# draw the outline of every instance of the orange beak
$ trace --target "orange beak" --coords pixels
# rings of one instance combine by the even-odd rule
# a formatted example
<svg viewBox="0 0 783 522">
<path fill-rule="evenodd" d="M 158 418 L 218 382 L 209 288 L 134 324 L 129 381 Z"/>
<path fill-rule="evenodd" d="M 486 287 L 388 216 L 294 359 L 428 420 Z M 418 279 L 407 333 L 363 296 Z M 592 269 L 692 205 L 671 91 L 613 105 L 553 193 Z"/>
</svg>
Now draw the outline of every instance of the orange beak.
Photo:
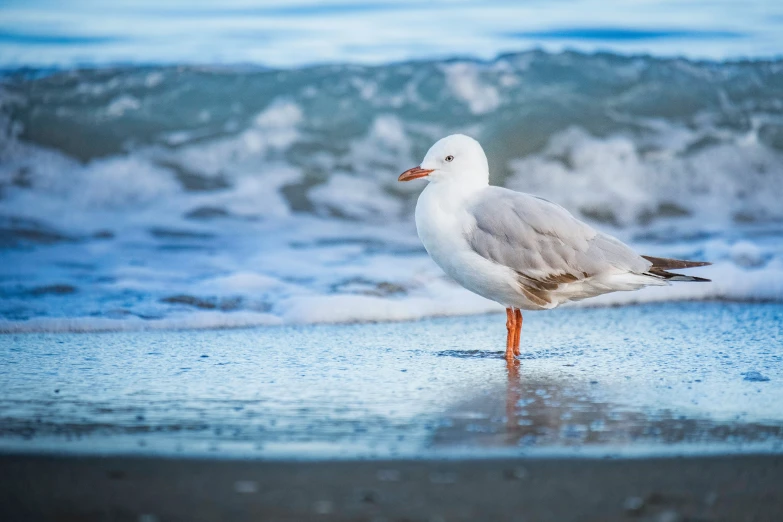
<svg viewBox="0 0 783 522">
<path fill-rule="evenodd" d="M 399 176 L 398 181 L 400 182 L 404 182 L 428 176 L 435 169 L 422 169 L 419 165 L 406 171 Z"/>
</svg>

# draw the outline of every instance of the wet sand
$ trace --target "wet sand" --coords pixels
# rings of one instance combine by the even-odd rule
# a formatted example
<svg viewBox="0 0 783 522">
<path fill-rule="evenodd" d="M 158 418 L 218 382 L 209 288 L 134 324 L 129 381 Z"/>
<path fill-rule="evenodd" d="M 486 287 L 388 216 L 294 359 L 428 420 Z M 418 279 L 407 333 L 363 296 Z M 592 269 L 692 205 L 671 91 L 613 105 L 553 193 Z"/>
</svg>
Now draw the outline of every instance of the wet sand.
<svg viewBox="0 0 783 522">
<path fill-rule="evenodd" d="M 2 520 L 71 521 L 211 521 L 215 520 L 292 521 L 501 521 L 640 520 L 664 522 L 777 521 L 783 520 L 783 455 L 632 459 L 517 459 L 467 460 L 321 461 L 313 462 L 107 457 L 72 457 L 0 455 L 0 505 Z"/>
</svg>

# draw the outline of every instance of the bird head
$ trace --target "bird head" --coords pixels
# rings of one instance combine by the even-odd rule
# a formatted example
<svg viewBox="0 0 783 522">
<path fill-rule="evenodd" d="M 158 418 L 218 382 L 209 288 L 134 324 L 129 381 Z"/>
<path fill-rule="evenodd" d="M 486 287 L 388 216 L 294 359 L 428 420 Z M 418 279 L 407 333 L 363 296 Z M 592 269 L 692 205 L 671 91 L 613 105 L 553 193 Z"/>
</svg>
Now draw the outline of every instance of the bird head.
<svg viewBox="0 0 783 522">
<path fill-rule="evenodd" d="M 420 178 L 424 178 L 431 182 L 444 183 L 459 183 L 465 185 L 477 185 L 482 186 L 488 184 L 489 175 L 487 158 L 480 144 L 473 138 L 460 134 L 454 134 L 441 139 L 430 148 L 420 165 L 408 170 L 399 176 L 398 181 L 408 181 Z"/>
</svg>

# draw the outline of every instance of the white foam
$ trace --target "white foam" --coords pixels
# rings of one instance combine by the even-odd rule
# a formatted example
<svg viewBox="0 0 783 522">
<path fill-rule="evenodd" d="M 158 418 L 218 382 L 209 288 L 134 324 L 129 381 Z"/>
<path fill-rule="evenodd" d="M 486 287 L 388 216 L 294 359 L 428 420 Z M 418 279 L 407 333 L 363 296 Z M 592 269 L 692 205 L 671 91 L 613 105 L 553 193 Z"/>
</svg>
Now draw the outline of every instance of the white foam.
<svg viewBox="0 0 783 522">
<path fill-rule="evenodd" d="M 246 311 L 228 312 L 206 311 L 197 311 L 178 317 L 174 316 L 163 319 L 143 319 L 136 317 L 121 319 L 94 317 L 74 317 L 62 318 L 40 317 L 24 321 L 16 321 L 0 320 L 0 333 L 70 332 L 76 333 L 87 332 L 164 330 L 241 328 L 282 324 L 280 318 L 270 314 Z"/>
<path fill-rule="evenodd" d="M 261 273 L 246 271 L 242 271 L 205 280 L 199 284 L 199 288 L 204 291 L 213 293 L 234 295 L 259 293 L 286 286 L 286 283 L 276 278 Z"/>
<path fill-rule="evenodd" d="M 480 65 L 473 62 L 456 62 L 458 63 L 445 64 L 441 66 L 446 76 L 447 82 L 454 95 L 466 103 L 472 113 L 477 115 L 489 113 L 498 108 L 501 102 L 499 93 L 494 86 L 482 82 L 479 76 Z"/>
<path fill-rule="evenodd" d="M 645 152 L 641 147 L 643 143 L 621 134 L 603 138 L 594 137 L 576 126 L 553 136 L 544 152 L 512 161 L 510 166 L 515 173 L 507 182 L 509 188 L 535 193 L 554 200 L 578 214 L 588 215 L 610 213 L 606 218 L 622 226 L 635 226 L 644 215 L 655 216 L 662 204 L 673 204 L 686 212 L 717 223 L 731 224 L 734 217 L 740 215 L 752 219 L 783 218 L 783 209 L 776 194 L 783 194 L 783 156 L 753 140 L 747 140 L 737 137 L 687 155 L 679 154 L 676 148 L 667 148 L 659 152 Z M 690 131 L 660 123 L 655 135 L 649 139 L 654 143 L 672 135 L 679 135 L 680 148 L 704 138 L 704 131 Z"/>
<path fill-rule="evenodd" d="M 274 101 L 252 119 L 252 125 L 232 136 L 186 146 L 177 150 L 173 153 L 166 151 L 155 151 L 155 155 L 163 155 L 167 159 L 182 165 L 192 171 L 213 177 L 218 177 L 228 172 L 259 174 L 266 165 L 268 155 L 284 150 L 298 140 L 300 135 L 297 127 L 302 119 L 301 108 L 295 103 L 286 99 Z"/>
<path fill-rule="evenodd" d="M 127 154 L 98 159 L 82 164 L 58 152 L 20 143 L 0 168 L 0 182 L 6 180 L 10 181 L 17 172 L 25 171 L 30 186 L 23 190 L 10 185 L 3 208 L 6 213 L 38 219 L 55 220 L 59 226 L 96 227 L 102 221 L 95 216 L 108 211 L 116 216 L 125 211 L 132 217 L 151 205 L 161 208 L 166 206 L 173 197 L 181 194 L 181 188 L 170 171 L 137 154 Z"/>
<path fill-rule="evenodd" d="M 501 306 L 455 286 L 449 288 L 441 288 L 429 295 L 418 295 L 400 299 L 361 295 L 324 295 L 295 297 L 282 302 L 280 308 L 283 313 L 282 318 L 285 323 L 301 324 L 314 323 L 342 323 L 398 321 L 415 320 L 428 317 L 478 314 L 503 311 Z"/>
<path fill-rule="evenodd" d="M 254 123 L 257 127 L 264 128 L 275 129 L 295 127 L 302 121 L 303 117 L 301 108 L 294 102 L 290 100 L 280 99 L 276 99 L 263 111 L 254 118 Z"/>
<path fill-rule="evenodd" d="M 335 213 L 357 219 L 377 220 L 387 217 L 397 217 L 402 209 L 402 201 L 384 192 L 382 187 L 368 179 L 341 174 L 333 174 L 326 183 L 313 188 L 308 193 L 310 200 L 321 215 L 328 215 Z"/>
<path fill-rule="evenodd" d="M 412 155 L 412 145 L 407 129 L 401 120 L 396 115 L 388 114 L 382 114 L 374 118 L 366 135 L 351 142 L 350 151 L 346 159 L 350 164 L 354 171 L 363 177 L 372 179 L 380 185 L 391 186 L 396 182 L 396 178 L 387 174 L 390 167 L 395 168 L 401 162 L 407 162 L 412 163 L 417 160 Z"/>
<path fill-rule="evenodd" d="M 139 99 L 129 95 L 123 94 L 112 100 L 106 108 L 105 112 L 108 117 L 118 117 L 123 116 L 126 112 L 138 110 L 141 106 L 141 103 Z"/>
<path fill-rule="evenodd" d="M 747 268 L 761 267 L 765 262 L 766 258 L 764 251 L 757 245 L 749 241 L 744 240 L 738 242 L 731 246 L 730 255 L 732 260 L 736 265 Z"/>
<path fill-rule="evenodd" d="M 251 216 L 284 217 L 290 214 L 289 205 L 278 189 L 288 184 L 301 180 L 301 172 L 286 165 L 259 165 L 257 172 L 252 166 L 244 167 L 248 169 L 246 174 L 236 180 L 233 188 L 215 197 L 204 198 L 204 204 L 221 204 L 234 214 Z"/>
</svg>

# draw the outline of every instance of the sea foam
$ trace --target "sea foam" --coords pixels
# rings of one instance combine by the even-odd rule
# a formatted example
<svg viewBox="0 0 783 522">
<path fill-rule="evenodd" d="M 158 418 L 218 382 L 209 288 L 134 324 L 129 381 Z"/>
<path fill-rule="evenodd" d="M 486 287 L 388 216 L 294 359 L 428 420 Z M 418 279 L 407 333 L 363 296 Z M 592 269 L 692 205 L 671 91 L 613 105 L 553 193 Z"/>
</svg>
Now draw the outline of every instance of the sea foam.
<svg viewBox="0 0 783 522">
<path fill-rule="evenodd" d="M 482 141 L 489 156 L 492 182 L 555 200 L 579 217 L 633 245 L 642 254 L 708 260 L 715 265 L 692 272 L 714 281 L 605 295 L 576 306 L 613 305 L 665 300 L 783 301 L 783 104 L 783 66 L 777 61 L 713 63 L 636 57 L 528 52 L 481 63 L 465 60 L 365 67 L 337 65 L 285 71 L 183 67 L 134 67 L 4 75 L 0 97 L 0 257 L 0 330 L 7 332 L 237 327 L 281 323 L 383 321 L 500 311 L 500 306 L 473 295 L 452 282 L 429 260 L 416 235 L 412 212 L 423 183 L 397 184 L 398 173 L 418 163 L 434 140 L 456 131 L 470 134 Z"/>
</svg>

